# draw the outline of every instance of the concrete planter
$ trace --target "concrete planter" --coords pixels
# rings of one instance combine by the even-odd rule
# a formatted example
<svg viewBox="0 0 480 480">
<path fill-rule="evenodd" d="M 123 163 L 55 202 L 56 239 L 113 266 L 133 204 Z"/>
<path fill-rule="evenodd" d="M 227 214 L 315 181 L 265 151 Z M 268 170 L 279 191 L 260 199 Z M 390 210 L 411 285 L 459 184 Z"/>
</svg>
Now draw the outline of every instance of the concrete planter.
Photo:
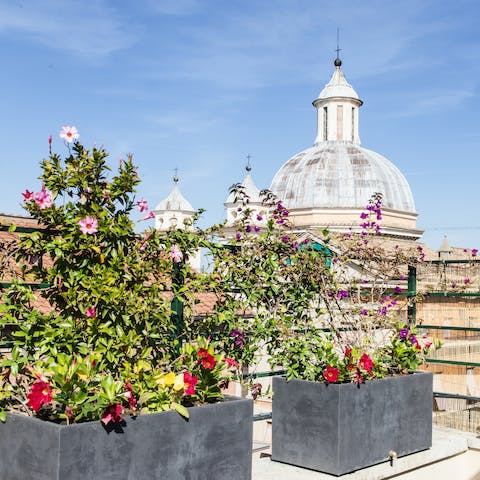
<svg viewBox="0 0 480 480">
<path fill-rule="evenodd" d="M 125 418 L 125 424 L 116 431 L 107 432 L 99 421 L 67 426 L 59 425 L 20 415 L 8 415 L 6 424 L 0 424 L 0 479 L 5 480 L 147 480 L 164 479 L 173 480 L 228 479 L 251 480 L 253 404 L 251 400 L 232 397 L 220 403 L 190 408 L 190 419 L 187 421 L 174 411 L 143 415 L 134 418 Z"/>
<path fill-rule="evenodd" d="M 432 373 L 419 372 L 415 374 L 368 381 L 360 386 L 355 383 L 341 384 L 331 384 L 294 380 L 287 382 L 284 377 L 273 377 L 272 460 L 277 461 L 336 475 L 341 475 L 388 460 L 391 450 L 400 456 L 430 448 L 432 439 Z"/>
</svg>

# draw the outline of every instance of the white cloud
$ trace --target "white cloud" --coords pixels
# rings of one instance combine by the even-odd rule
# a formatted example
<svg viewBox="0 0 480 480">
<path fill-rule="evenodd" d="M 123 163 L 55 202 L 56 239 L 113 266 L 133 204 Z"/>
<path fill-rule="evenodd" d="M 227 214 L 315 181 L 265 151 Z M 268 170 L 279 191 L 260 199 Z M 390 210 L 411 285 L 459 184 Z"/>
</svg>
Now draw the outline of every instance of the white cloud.
<svg viewBox="0 0 480 480">
<path fill-rule="evenodd" d="M 0 34 L 19 34 L 53 49 L 66 50 L 82 56 L 102 56 L 107 55 L 114 51 L 125 48 L 133 44 L 135 40 L 127 27 L 126 23 L 113 8 L 98 0 L 90 0 L 86 2 L 79 0 L 30 0 L 24 4 L 20 3 L 14 4 L 0 0 Z"/>
</svg>

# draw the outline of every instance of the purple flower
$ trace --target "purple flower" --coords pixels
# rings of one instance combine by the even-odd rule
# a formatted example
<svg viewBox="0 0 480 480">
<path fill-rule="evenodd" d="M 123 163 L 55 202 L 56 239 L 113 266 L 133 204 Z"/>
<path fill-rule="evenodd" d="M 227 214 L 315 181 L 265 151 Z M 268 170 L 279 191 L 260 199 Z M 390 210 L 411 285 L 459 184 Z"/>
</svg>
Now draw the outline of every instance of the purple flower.
<svg viewBox="0 0 480 480">
<path fill-rule="evenodd" d="M 471 253 L 472 257 L 476 257 L 478 253 L 478 249 L 472 249 Z"/>
<path fill-rule="evenodd" d="M 395 292 L 396 294 L 400 294 L 402 292 L 402 288 L 398 286 L 395 287 Z"/>
<path fill-rule="evenodd" d="M 247 233 L 249 233 L 253 230 L 252 229 L 250 225 L 247 225 L 246 229 L 245 229 Z"/>
<path fill-rule="evenodd" d="M 260 230 L 261 229 L 257 226 L 254 226 L 254 230 L 257 234 Z"/>
<path fill-rule="evenodd" d="M 240 240 L 241 238 L 241 233 L 237 232 L 235 235 L 236 240 Z"/>
<path fill-rule="evenodd" d="M 337 299 L 342 300 L 340 299 L 347 298 L 349 295 L 348 291 L 344 290 L 339 290 L 336 295 Z"/>
<path fill-rule="evenodd" d="M 409 338 L 413 345 L 414 344 L 418 344 L 418 341 L 415 335 L 413 334 L 412 333 L 409 337 Z"/>
<path fill-rule="evenodd" d="M 283 235 L 281 238 L 281 241 L 284 243 L 288 243 L 289 241 L 289 237 L 287 235 Z"/>
<path fill-rule="evenodd" d="M 366 309 L 362 309 L 360 313 L 360 314 L 364 316 L 368 315 L 368 311 Z"/>
<path fill-rule="evenodd" d="M 245 336 L 245 334 L 237 329 L 235 329 L 231 331 L 230 336 L 231 337 L 234 339 L 234 345 L 238 347 L 243 347 L 244 343 L 243 340 Z"/>
<path fill-rule="evenodd" d="M 362 212 L 360 216 L 361 219 L 365 219 L 368 218 L 368 214 L 366 212 Z"/>
<path fill-rule="evenodd" d="M 259 214 L 258 213 L 256 217 L 257 221 L 262 221 L 263 219 L 263 217 Z"/>
<path fill-rule="evenodd" d="M 401 329 L 399 332 L 399 337 L 402 339 L 406 339 L 408 335 L 409 331 L 409 329 L 407 328 L 405 329 Z"/>
</svg>

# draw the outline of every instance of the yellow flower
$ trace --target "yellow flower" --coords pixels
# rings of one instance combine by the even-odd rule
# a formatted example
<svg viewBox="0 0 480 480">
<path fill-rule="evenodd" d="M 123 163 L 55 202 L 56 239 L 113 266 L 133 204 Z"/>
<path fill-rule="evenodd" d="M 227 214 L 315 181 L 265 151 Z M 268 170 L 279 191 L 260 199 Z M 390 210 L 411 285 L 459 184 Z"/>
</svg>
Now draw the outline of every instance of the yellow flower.
<svg viewBox="0 0 480 480">
<path fill-rule="evenodd" d="M 171 387 L 174 385 L 175 381 L 175 375 L 172 371 L 167 374 L 162 374 L 157 377 L 156 381 L 159 386 L 166 387 Z"/>
<path fill-rule="evenodd" d="M 176 392 L 178 392 L 184 389 L 184 377 L 182 372 L 181 374 L 179 374 L 175 377 L 175 381 L 173 386 L 173 390 Z"/>
</svg>

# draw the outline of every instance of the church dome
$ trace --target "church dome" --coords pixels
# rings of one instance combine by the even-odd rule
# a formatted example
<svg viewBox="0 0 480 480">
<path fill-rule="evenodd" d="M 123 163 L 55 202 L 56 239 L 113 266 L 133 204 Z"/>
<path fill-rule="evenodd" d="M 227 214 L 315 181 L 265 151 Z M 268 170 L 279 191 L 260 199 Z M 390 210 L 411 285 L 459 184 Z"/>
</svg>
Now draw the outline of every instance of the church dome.
<svg viewBox="0 0 480 480">
<path fill-rule="evenodd" d="M 270 188 L 283 202 L 288 209 L 320 207 L 327 208 L 364 208 L 374 193 L 381 193 L 383 206 L 395 210 L 407 212 L 416 212 L 412 193 L 406 179 L 395 165 L 381 155 L 351 142 L 326 141 L 320 143 L 297 154 L 285 163 L 275 175 Z"/>
</svg>

